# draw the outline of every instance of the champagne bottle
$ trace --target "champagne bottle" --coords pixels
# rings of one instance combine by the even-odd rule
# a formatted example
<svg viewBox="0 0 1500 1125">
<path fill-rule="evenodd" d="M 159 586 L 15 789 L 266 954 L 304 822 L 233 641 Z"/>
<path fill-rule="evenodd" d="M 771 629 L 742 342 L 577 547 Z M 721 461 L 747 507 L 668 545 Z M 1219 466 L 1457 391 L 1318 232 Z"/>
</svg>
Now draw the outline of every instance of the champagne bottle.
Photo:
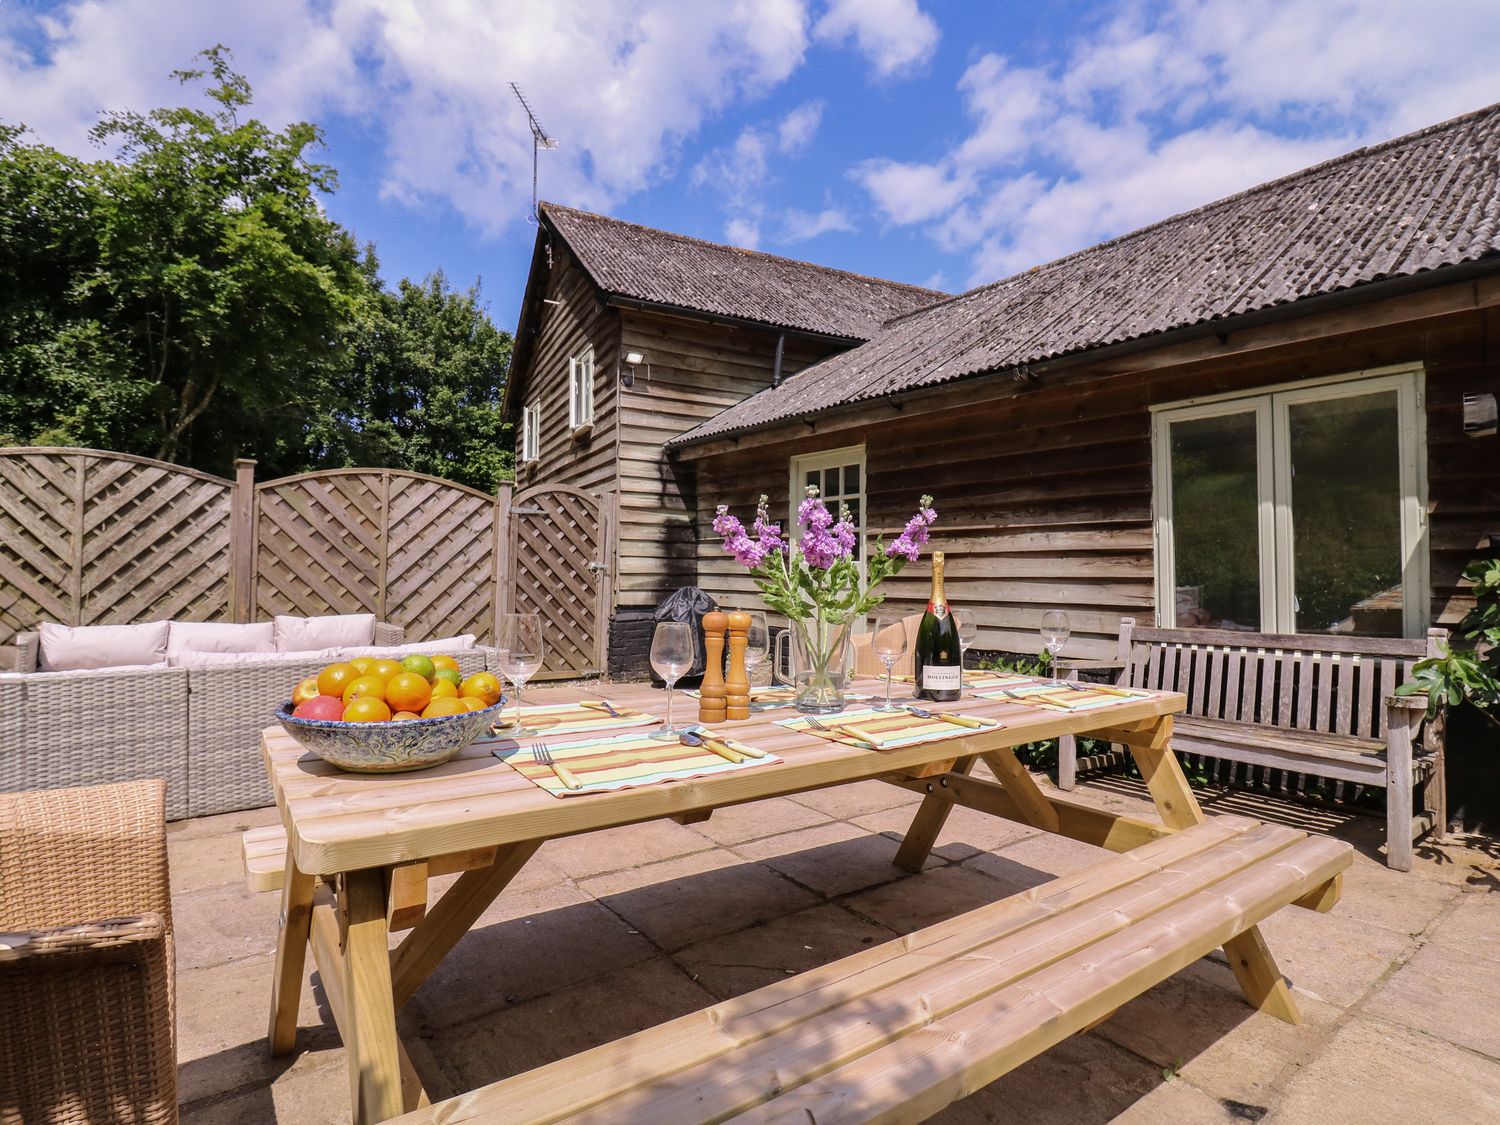
<svg viewBox="0 0 1500 1125">
<path fill-rule="evenodd" d="M 944 594 L 944 554 L 936 551 L 932 558 L 932 587 L 929 601 L 917 633 L 914 658 L 915 693 L 917 697 L 936 702 L 949 702 L 959 700 L 961 692 L 961 651 L 957 625 Z"/>
</svg>

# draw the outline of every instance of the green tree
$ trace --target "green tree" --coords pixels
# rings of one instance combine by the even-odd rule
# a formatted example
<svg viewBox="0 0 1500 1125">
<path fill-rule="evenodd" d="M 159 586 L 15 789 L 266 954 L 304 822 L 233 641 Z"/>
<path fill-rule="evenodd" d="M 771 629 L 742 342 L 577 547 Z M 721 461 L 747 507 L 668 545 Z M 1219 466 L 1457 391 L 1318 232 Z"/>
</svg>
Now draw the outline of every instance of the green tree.
<svg viewBox="0 0 1500 1125">
<path fill-rule="evenodd" d="M 433 474 L 489 492 L 513 476 L 513 439 L 500 409 L 511 352 L 511 337 L 494 326 L 484 309 L 478 284 L 463 292 L 452 289 L 440 270 L 418 283 L 403 279 L 395 293 L 383 290 L 361 318 L 352 336 L 352 364 L 333 381 L 344 408 L 309 431 L 309 459 L 320 465 L 379 465 Z"/>
</svg>

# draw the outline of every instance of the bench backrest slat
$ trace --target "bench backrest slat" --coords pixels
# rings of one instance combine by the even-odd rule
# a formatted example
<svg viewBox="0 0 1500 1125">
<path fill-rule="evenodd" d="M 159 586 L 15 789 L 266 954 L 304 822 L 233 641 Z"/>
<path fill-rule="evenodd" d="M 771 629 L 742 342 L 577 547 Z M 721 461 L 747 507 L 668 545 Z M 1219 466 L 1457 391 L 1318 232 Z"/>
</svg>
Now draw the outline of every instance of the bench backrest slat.
<svg viewBox="0 0 1500 1125">
<path fill-rule="evenodd" d="M 1383 700 L 1408 678 L 1417 659 L 1437 653 L 1442 631 L 1434 630 L 1421 640 L 1313 635 L 1260 634 L 1226 630 L 1144 628 L 1125 618 L 1121 626 L 1119 658 L 1124 665 L 1123 682 L 1129 686 L 1181 692 L 1188 698 L 1187 714 L 1236 721 L 1375 738 L 1383 736 Z"/>
</svg>

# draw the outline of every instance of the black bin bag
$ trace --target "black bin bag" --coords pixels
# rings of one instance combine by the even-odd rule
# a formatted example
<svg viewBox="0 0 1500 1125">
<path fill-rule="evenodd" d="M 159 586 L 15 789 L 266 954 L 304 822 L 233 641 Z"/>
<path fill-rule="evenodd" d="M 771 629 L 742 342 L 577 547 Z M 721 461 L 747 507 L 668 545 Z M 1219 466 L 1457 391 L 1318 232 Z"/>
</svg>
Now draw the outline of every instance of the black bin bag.
<svg viewBox="0 0 1500 1125">
<path fill-rule="evenodd" d="M 690 625 L 693 638 L 694 661 L 691 669 L 676 684 L 681 687 L 694 688 L 700 684 L 706 667 L 702 630 L 702 617 L 718 608 L 715 600 L 696 586 L 685 586 L 677 590 L 660 603 L 654 613 L 654 623 L 671 622 L 685 622 Z M 664 684 L 653 669 L 652 682 L 657 685 Z"/>
</svg>

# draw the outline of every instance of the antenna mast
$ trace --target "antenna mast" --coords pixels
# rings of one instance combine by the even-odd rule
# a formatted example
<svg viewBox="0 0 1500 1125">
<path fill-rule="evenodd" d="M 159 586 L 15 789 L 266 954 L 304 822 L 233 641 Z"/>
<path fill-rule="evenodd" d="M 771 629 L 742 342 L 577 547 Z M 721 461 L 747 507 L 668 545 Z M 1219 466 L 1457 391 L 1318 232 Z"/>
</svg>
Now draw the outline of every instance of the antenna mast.
<svg viewBox="0 0 1500 1125">
<path fill-rule="evenodd" d="M 533 138 L 533 185 L 531 215 L 531 221 L 534 225 L 539 222 L 538 207 L 538 153 L 540 149 L 553 150 L 558 147 L 558 142 L 547 134 L 541 125 L 521 89 L 515 81 L 508 83 L 526 113 Z"/>
</svg>

